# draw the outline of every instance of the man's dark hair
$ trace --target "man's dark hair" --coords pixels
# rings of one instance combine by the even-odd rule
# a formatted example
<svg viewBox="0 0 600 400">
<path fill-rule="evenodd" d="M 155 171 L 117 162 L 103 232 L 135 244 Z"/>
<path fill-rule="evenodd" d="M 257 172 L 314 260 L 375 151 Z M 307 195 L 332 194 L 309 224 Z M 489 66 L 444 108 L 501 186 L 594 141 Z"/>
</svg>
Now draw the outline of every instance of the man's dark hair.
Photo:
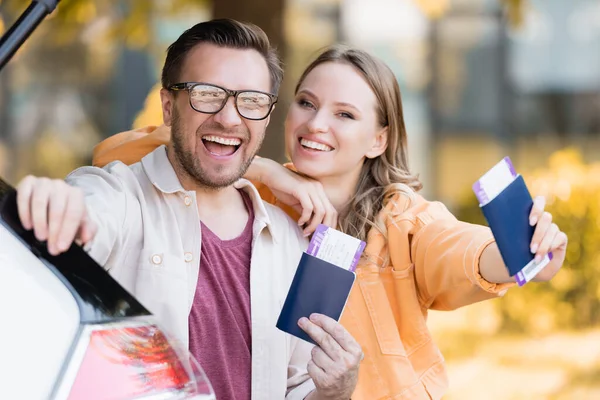
<svg viewBox="0 0 600 400">
<path fill-rule="evenodd" d="M 274 48 L 272 48 L 265 32 L 255 24 L 239 22 L 231 19 L 217 19 L 199 23 L 185 31 L 176 41 L 169 46 L 164 66 L 162 72 L 162 86 L 166 89 L 178 82 L 183 64 L 186 56 L 192 48 L 201 43 L 207 43 L 222 47 L 241 49 L 253 49 L 260 53 L 266 61 L 270 72 L 271 84 L 271 90 L 273 94 L 277 94 L 283 77 L 283 71 L 280 60 Z"/>
</svg>

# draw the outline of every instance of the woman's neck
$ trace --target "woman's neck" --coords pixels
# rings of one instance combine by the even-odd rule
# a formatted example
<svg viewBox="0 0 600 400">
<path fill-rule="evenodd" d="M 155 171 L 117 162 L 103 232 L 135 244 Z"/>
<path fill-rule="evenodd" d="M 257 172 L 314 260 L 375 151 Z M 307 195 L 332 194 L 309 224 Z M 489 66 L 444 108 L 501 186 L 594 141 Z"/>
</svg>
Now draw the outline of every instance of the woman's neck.
<svg viewBox="0 0 600 400">
<path fill-rule="evenodd" d="M 343 175 L 345 176 L 329 177 L 319 179 L 329 200 L 339 214 L 343 211 L 355 194 L 359 176 L 353 177 L 355 176 Z"/>
</svg>

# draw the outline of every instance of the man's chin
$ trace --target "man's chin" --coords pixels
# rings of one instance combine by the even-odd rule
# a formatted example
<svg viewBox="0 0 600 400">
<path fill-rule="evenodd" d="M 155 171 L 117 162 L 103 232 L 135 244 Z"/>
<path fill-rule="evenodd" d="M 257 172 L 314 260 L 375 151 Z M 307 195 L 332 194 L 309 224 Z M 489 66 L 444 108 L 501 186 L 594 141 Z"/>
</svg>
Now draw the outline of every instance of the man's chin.
<svg viewBox="0 0 600 400">
<path fill-rule="evenodd" d="M 216 190 L 228 188 L 241 178 L 231 178 L 229 179 L 207 180 L 205 186 Z"/>
<path fill-rule="evenodd" d="M 237 181 L 243 177 L 244 172 L 241 172 L 239 168 L 234 171 L 197 171 L 195 178 L 201 185 L 208 188 L 217 189 L 222 189 L 230 186 Z"/>
<path fill-rule="evenodd" d="M 250 164 L 252 160 L 245 158 L 240 160 L 239 156 L 225 162 L 216 162 L 203 156 L 190 154 L 183 160 L 190 160 L 183 165 L 189 176 L 195 180 L 197 184 L 212 189 L 221 189 L 230 186 L 241 178 L 242 178 Z"/>
</svg>

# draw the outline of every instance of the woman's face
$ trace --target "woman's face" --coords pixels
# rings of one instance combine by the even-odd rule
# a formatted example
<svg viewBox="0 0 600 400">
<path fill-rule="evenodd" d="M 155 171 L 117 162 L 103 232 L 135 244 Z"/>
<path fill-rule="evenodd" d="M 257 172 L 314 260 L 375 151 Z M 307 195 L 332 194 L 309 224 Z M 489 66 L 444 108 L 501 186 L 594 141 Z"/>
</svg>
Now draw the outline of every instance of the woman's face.
<svg viewBox="0 0 600 400">
<path fill-rule="evenodd" d="M 357 180 L 366 157 L 375 157 L 385 151 L 386 131 L 378 123 L 376 111 L 377 102 L 375 95 L 367 82 L 353 66 L 344 63 L 326 62 L 315 67 L 306 77 L 302 83 L 288 112 L 285 124 L 286 149 L 298 171 L 316 179 L 349 177 Z"/>
</svg>

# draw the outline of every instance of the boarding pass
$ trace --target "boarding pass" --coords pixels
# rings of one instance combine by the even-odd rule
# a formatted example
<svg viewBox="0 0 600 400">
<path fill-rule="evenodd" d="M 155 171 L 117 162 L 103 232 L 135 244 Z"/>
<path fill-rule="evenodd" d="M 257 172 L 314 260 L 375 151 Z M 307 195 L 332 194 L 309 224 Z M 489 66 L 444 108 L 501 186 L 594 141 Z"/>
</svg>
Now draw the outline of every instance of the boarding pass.
<svg viewBox="0 0 600 400">
<path fill-rule="evenodd" d="M 307 252 L 310 255 L 318 258 L 340 267 L 351 271 L 355 270 L 366 244 L 365 242 L 342 232 L 322 224 L 320 224 L 317 228 L 310 242 Z"/>
</svg>

